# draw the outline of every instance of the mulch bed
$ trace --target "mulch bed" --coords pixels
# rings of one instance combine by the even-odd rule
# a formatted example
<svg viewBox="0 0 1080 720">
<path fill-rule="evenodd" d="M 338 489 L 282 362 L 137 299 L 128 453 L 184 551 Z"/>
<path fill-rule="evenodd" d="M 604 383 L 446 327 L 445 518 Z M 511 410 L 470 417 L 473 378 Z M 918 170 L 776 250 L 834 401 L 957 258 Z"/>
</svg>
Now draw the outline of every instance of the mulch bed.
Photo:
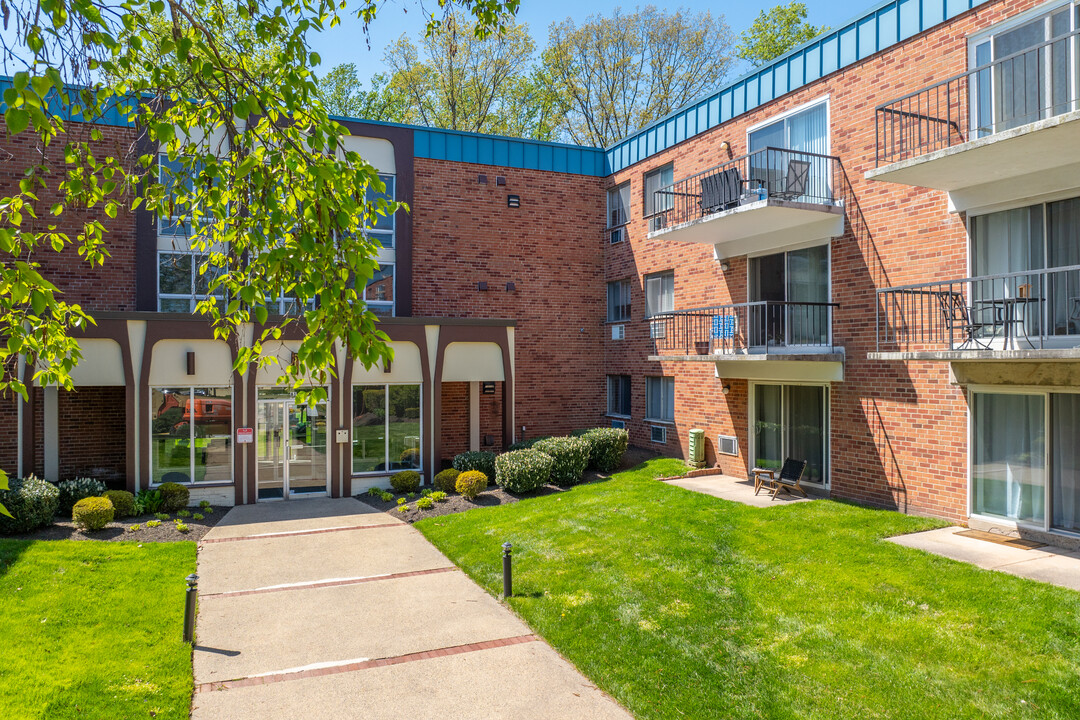
<svg viewBox="0 0 1080 720">
<path fill-rule="evenodd" d="M 520 495 L 511 494 L 492 484 L 488 489 L 471 501 L 457 494 L 451 494 L 444 502 L 436 502 L 432 508 L 425 510 L 416 509 L 416 502 L 421 496 L 419 492 L 412 498 L 390 491 L 394 496 L 394 500 L 388 501 L 362 493 L 355 496 L 356 499 L 374 508 L 410 523 L 426 518 L 462 512 L 474 509 L 514 503 L 524 499 L 566 492 L 573 488 L 563 488 L 553 485 L 546 485 L 531 493 Z M 641 448 L 631 447 L 624 456 L 619 471 L 631 468 L 658 454 Z M 606 480 L 610 476 L 590 470 L 585 473 L 583 481 L 579 485 Z M 398 498 L 406 498 L 407 512 L 398 512 Z"/>
<path fill-rule="evenodd" d="M 177 518 L 176 513 L 170 513 L 170 519 L 161 521 L 158 527 L 146 527 L 145 522 L 158 519 L 152 514 L 114 521 L 101 530 L 89 532 L 77 528 L 70 519 L 57 516 L 53 524 L 29 533 L 0 536 L 5 539 L 48 540 L 75 540 L 159 542 L 198 541 L 215 525 L 220 521 L 231 508 L 212 505 L 213 513 L 208 513 L 200 508 L 187 508 L 193 514 L 197 512 L 204 515 L 204 519 L 196 521 L 193 517 Z M 190 530 L 186 533 L 182 533 L 175 529 L 175 519 L 180 519 Z M 129 531 L 128 528 L 137 524 L 141 527 L 135 531 Z"/>
</svg>

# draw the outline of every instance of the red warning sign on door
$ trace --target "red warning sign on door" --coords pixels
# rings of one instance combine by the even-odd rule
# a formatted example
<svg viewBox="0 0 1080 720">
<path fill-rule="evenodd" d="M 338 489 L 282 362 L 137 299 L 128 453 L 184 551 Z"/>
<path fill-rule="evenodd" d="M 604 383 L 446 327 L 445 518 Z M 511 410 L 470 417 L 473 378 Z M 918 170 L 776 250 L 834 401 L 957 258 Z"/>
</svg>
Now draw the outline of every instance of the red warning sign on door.
<svg viewBox="0 0 1080 720">
<path fill-rule="evenodd" d="M 254 435 L 253 428 L 246 428 L 242 427 L 237 429 L 237 443 L 244 444 L 253 442 Z"/>
</svg>

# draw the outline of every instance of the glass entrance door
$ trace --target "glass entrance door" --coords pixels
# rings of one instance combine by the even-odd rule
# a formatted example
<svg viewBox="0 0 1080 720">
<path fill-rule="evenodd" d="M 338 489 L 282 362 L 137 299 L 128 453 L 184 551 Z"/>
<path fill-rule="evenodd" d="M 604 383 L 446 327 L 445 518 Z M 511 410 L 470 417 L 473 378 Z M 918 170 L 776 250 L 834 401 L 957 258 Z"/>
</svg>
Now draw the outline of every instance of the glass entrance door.
<svg viewBox="0 0 1080 720">
<path fill-rule="evenodd" d="M 325 403 L 320 402 L 314 406 L 298 405 L 291 399 L 261 399 L 257 401 L 256 455 L 257 453 L 257 500 L 276 500 L 327 494 L 328 465 Z"/>
</svg>

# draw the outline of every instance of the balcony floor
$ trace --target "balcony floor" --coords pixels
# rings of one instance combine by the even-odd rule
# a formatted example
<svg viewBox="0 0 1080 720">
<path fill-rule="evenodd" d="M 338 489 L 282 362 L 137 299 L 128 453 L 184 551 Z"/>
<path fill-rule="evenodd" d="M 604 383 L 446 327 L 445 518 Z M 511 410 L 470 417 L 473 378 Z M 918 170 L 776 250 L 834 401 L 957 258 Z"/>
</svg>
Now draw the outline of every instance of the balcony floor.
<svg viewBox="0 0 1080 720">
<path fill-rule="evenodd" d="M 647 360 L 654 362 L 675 361 L 714 363 L 718 377 L 762 381 L 841 382 L 844 378 L 844 366 L 845 354 L 841 351 L 820 353 L 767 353 L 686 355 L 650 355 Z"/>
</svg>

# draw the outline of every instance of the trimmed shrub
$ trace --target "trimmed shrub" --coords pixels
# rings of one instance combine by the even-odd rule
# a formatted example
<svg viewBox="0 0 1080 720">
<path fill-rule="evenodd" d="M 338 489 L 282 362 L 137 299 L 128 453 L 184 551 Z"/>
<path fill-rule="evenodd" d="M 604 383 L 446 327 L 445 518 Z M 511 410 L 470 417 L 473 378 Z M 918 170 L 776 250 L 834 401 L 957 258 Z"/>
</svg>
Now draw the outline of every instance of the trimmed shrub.
<svg viewBox="0 0 1080 720">
<path fill-rule="evenodd" d="M 553 460 L 550 479 L 554 484 L 565 487 L 580 482 L 589 461 L 592 444 L 583 437 L 555 437 L 536 442 L 532 449 L 548 454 Z"/>
<path fill-rule="evenodd" d="M 550 455 L 535 449 L 531 450 L 519 450 L 506 453 L 497 457 L 495 483 L 508 492 L 517 493 L 525 493 L 533 491 L 546 483 L 550 477 L 554 461 Z"/>
<path fill-rule="evenodd" d="M 628 433 L 625 429 L 605 428 L 597 428 L 587 432 L 582 435 L 590 444 L 589 468 L 608 473 L 617 469 L 628 447 L 629 439 Z"/>
<path fill-rule="evenodd" d="M 491 478 L 495 476 L 495 465 L 496 453 L 485 451 L 467 451 L 456 456 L 453 461 L 453 467 L 461 472 L 472 471 L 478 471 L 484 473 L 486 477 Z"/>
<path fill-rule="evenodd" d="M 57 512 L 60 490 L 55 486 L 32 475 L 24 479 L 17 478 L 9 480 L 9 490 L 0 490 L 0 501 L 13 517 L 0 515 L 0 533 L 24 533 L 52 523 Z"/>
<path fill-rule="evenodd" d="M 76 526 L 89 531 L 100 530 L 113 521 L 115 512 L 112 502 L 107 497 L 89 497 L 82 499 L 75 503 L 72 512 L 72 520 Z"/>
<path fill-rule="evenodd" d="M 163 502 L 162 509 L 167 512 L 174 512 L 187 507 L 190 497 L 190 491 L 186 486 L 176 483 L 168 482 L 162 484 L 157 488 L 161 495 Z"/>
<path fill-rule="evenodd" d="M 455 488 L 457 492 L 467 499 L 472 500 L 476 498 L 478 494 L 487 489 L 488 485 L 488 479 L 486 475 L 479 471 L 472 470 L 463 472 L 457 476 Z"/>
<path fill-rule="evenodd" d="M 449 468 L 439 472 L 434 478 L 434 484 L 437 489 L 446 493 L 450 493 L 455 492 L 457 478 L 462 472 L 453 468 Z"/>
<path fill-rule="evenodd" d="M 408 493 L 415 492 L 419 489 L 421 482 L 421 476 L 419 472 L 411 470 L 405 470 L 396 473 L 390 477 L 390 483 L 393 489 L 399 493 Z"/>
<path fill-rule="evenodd" d="M 520 440 L 510 445 L 508 449 L 510 451 L 524 449 L 533 449 L 537 443 L 550 439 L 553 436 L 543 436 L 526 440 Z"/>
<path fill-rule="evenodd" d="M 400 454 L 399 459 L 401 463 L 409 466 L 418 467 L 420 464 L 420 450 L 417 448 L 407 448 Z"/>
<path fill-rule="evenodd" d="M 130 517 L 134 515 L 135 505 L 135 498 L 133 494 L 129 492 L 121 490 L 108 490 L 102 496 L 109 499 L 113 506 L 115 513 L 115 517 L 119 518 Z"/>
<path fill-rule="evenodd" d="M 66 516 L 70 514 L 74 506 L 78 501 L 88 497 L 100 496 L 106 489 L 106 485 L 99 481 L 86 477 L 64 480 L 56 485 L 60 492 L 59 497 L 58 512 Z"/>
<path fill-rule="evenodd" d="M 404 409 L 403 417 L 407 419 L 418 419 L 420 416 L 420 409 L 417 407 L 409 407 Z"/>
</svg>

